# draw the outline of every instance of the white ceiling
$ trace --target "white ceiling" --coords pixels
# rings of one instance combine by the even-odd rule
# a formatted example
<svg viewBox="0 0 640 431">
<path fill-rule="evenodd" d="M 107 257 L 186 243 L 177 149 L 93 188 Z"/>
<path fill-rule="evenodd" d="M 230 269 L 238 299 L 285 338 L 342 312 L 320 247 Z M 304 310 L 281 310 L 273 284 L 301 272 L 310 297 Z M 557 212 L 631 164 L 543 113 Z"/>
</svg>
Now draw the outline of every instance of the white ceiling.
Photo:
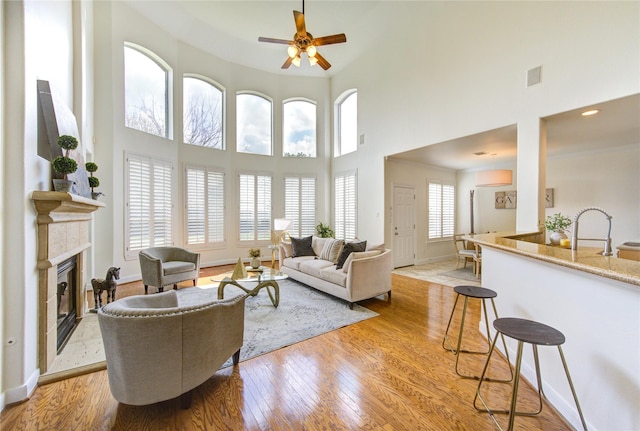
<svg viewBox="0 0 640 431">
<path fill-rule="evenodd" d="M 259 36 L 290 40 L 295 32 L 293 10 L 302 11 L 302 1 L 240 1 L 167 1 L 125 0 L 123 1 L 180 40 L 228 61 L 271 73 L 292 76 L 329 77 L 337 73 L 381 40 L 389 32 L 402 31 L 403 20 L 398 17 L 399 10 L 393 1 L 339 1 L 317 0 L 305 1 L 304 8 L 307 31 L 316 37 L 346 33 L 347 43 L 320 47 L 319 52 L 333 65 L 327 72 L 316 66 L 312 67 L 303 59 L 301 67 L 292 66 L 285 70 L 280 68 L 287 55 L 285 45 L 258 42 Z M 602 111 L 597 115 L 585 118 L 580 115 L 587 107 L 547 117 L 547 147 L 549 156 L 578 151 L 593 151 L 611 146 L 640 145 L 640 94 L 596 105 Z M 488 164 L 514 160 L 516 156 L 517 127 L 513 125 L 461 138 L 392 156 L 453 169 L 475 169 Z M 487 153 L 484 157 L 472 154 L 481 151 Z"/>
</svg>

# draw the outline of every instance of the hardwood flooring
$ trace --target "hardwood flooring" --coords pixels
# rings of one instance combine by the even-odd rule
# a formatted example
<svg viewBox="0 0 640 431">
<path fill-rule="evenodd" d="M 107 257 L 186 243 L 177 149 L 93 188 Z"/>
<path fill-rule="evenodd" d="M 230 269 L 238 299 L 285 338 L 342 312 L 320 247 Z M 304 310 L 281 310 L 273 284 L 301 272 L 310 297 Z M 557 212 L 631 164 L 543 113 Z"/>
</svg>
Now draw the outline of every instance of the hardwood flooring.
<svg viewBox="0 0 640 431">
<path fill-rule="evenodd" d="M 38 387 L 30 399 L 20 404 L 9 406 L 0 414 L 0 429 L 5 430 L 385 430 L 497 430 L 489 414 L 477 412 L 472 404 L 478 381 L 459 378 L 454 371 L 455 356 L 440 346 L 454 299 L 452 288 L 394 274 L 392 300 L 378 299 L 363 301 L 361 305 L 378 312 L 379 316 L 252 359 L 219 371 L 194 391 L 192 405 L 188 410 L 182 410 L 178 399 L 140 407 L 120 404 L 110 395 L 106 371 L 95 372 Z M 534 417 L 516 417 L 515 430 L 572 430 L 549 405 L 545 405 L 541 414 Z M 465 325 L 465 345 L 470 348 L 481 348 L 487 341 L 478 333 L 479 307 L 473 303 Z M 510 391 L 509 385 L 493 384 L 489 398 L 493 408 L 507 408 Z M 485 357 L 480 355 L 466 355 L 459 360 L 465 372 L 481 372 Z M 534 406 L 535 393 L 530 386 L 521 384 L 518 408 Z M 141 283 L 119 286 L 119 296 L 143 293 Z M 507 374 L 507 365 L 497 360 L 490 372 L 496 377 Z M 203 270 L 203 276 L 228 270 L 228 266 Z M 497 415 L 498 422 L 506 428 L 506 415 Z"/>
</svg>

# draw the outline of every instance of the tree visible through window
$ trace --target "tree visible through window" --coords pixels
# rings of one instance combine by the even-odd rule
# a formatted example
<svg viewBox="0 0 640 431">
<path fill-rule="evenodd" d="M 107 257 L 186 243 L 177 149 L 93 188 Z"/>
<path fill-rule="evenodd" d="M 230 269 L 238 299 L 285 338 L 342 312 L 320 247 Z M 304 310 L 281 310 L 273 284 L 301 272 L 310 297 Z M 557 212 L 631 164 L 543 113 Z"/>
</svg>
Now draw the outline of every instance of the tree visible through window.
<svg viewBox="0 0 640 431">
<path fill-rule="evenodd" d="M 455 187 L 452 185 L 443 184 L 435 182 L 429 182 L 428 187 L 428 202 L 429 206 L 428 215 L 428 239 L 434 239 L 445 238 L 453 236 L 455 225 Z"/>
<path fill-rule="evenodd" d="M 223 108 L 224 94 L 222 90 L 213 84 L 202 79 L 192 76 L 184 76 L 183 81 L 183 143 L 218 149 L 224 149 L 223 122 Z"/>
<path fill-rule="evenodd" d="M 353 91 L 340 100 L 336 105 L 337 129 L 337 135 L 335 153 L 337 157 L 357 150 L 357 91 Z"/>
<path fill-rule="evenodd" d="M 238 93 L 236 99 L 236 118 L 237 152 L 265 155 L 272 155 L 272 103 L 265 98 L 254 94 L 242 93 Z"/>
<path fill-rule="evenodd" d="M 341 239 L 350 240 L 356 238 L 357 204 L 356 200 L 357 194 L 357 177 L 355 172 L 352 172 L 336 176 L 334 182 L 335 214 L 334 212 L 335 226 L 334 232 L 337 239 Z"/>
<path fill-rule="evenodd" d="M 316 186 L 316 179 L 312 177 L 285 177 L 285 219 L 293 221 L 293 227 L 289 229 L 290 235 L 298 237 L 312 235 L 315 233 L 316 216 L 315 212 Z"/>
<path fill-rule="evenodd" d="M 169 78 L 169 66 L 161 65 L 162 61 L 143 48 L 127 43 L 124 48 L 125 82 L 125 126 L 163 137 L 168 137 L 168 123 L 170 106 L 168 86 Z"/>
<path fill-rule="evenodd" d="M 316 106 L 314 103 L 302 100 L 287 101 L 283 105 L 283 157 L 316 157 Z"/>
<path fill-rule="evenodd" d="M 239 187 L 240 241 L 249 241 L 270 240 L 271 236 L 271 177 L 263 175 L 243 174 L 239 174 Z"/>
<path fill-rule="evenodd" d="M 135 257 L 138 251 L 149 247 L 166 246 L 172 245 L 173 241 L 172 236 L 172 176 L 173 166 L 171 162 L 156 159 L 146 156 L 127 154 L 126 159 L 126 253 L 127 257 Z"/>
<path fill-rule="evenodd" d="M 185 167 L 186 205 L 187 244 L 206 244 L 223 243 L 225 239 L 224 234 L 224 173 L 217 170 L 199 166 L 189 166 Z"/>
</svg>

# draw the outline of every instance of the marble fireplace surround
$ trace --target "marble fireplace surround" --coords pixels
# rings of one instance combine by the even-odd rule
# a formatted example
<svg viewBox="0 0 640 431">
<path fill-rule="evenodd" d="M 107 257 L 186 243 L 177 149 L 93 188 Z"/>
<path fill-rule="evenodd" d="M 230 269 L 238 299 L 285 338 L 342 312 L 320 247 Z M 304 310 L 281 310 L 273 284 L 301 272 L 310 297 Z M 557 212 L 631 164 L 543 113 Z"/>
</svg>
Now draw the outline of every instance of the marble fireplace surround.
<svg viewBox="0 0 640 431">
<path fill-rule="evenodd" d="M 34 191 L 31 196 L 37 212 L 37 235 L 38 249 L 37 253 L 39 322 L 38 327 L 38 355 L 40 374 L 46 373 L 56 357 L 57 349 L 57 268 L 58 264 L 77 254 L 76 306 L 77 317 L 82 318 L 86 310 L 85 272 L 85 260 L 84 251 L 90 247 L 90 224 L 93 212 L 106 205 L 99 201 L 64 192 L 42 191 Z"/>
</svg>

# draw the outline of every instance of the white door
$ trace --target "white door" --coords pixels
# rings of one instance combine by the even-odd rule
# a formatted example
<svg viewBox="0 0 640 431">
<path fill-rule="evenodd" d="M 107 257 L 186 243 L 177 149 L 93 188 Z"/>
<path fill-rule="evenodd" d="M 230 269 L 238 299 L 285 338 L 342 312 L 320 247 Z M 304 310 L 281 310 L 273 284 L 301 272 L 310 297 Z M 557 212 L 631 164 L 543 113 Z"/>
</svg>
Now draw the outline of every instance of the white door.
<svg viewBox="0 0 640 431">
<path fill-rule="evenodd" d="M 395 268 L 414 264 L 415 254 L 415 250 L 414 246 L 415 240 L 415 190 L 413 187 L 401 186 L 394 186 L 393 195 L 393 207 L 392 234 L 393 242 L 392 246 L 394 258 L 394 266 Z"/>
</svg>

